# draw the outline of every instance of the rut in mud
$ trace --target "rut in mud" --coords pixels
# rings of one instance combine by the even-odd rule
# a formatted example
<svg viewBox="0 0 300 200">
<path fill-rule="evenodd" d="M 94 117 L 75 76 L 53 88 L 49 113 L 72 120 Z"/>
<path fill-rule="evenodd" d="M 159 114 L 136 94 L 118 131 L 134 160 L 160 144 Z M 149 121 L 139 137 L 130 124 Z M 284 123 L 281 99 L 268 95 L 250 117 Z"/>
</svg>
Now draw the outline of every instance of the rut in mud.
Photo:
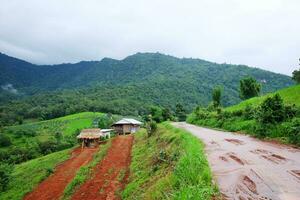
<svg viewBox="0 0 300 200">
<path fill-rule="evenodd" d="M 86 164 L 92 160 L 94 154 L 99 148 L 86 148 L 82 150 L 81 148 L 75 148 L 72 153 L 71 158 L 56 167 L 54 173 L 37 186 L 31 193 L 27 194 L 24 198 L 26 200 L 58 200 L 63 194 L 63 192 L 68 183 L 73 179 L 77 171 L 81 166 Z"/>
<path fill-rule="evenodd" d="M 132 134 L 127 136 L 119 136 L 113 139 L 112 144 L 106 155 L 101 162 L 97 164 L 93 171 L 92 177 L 88 180 L 76 191 L 72 197 L 72 200 L 80 200 L 84 199 L 93 200 L 102 200 L 104 199 L 109 200 L 116 199 L 120 199 L 118 194 L 124 187 L 129 173 L 129 169 L 131 158 L 131 150 L 133 142 L 133 138 Z"/>
<path fill-rule="evenodd" d="M 202 140 L 206 146 L 206 151 L 210 165 L 223 197 L 223 199 L 234 200 L 300 200 L 300 150 L 284 145 L 261 141 L 245 135 L 231 133 L 213 130 L 192 125 L 181 122 L 172 124 L 177 127 L 185 129 Z"/>
</svg>

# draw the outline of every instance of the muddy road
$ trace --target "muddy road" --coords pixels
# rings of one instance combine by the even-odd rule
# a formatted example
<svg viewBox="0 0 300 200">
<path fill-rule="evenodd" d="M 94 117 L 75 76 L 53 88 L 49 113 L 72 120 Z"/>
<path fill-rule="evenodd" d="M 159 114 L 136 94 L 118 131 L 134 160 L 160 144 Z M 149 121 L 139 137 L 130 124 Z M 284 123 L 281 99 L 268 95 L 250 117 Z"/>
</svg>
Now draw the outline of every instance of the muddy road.
<svg viewBox="0 0 300 200">
<path fill-rule="evenodd" d="M 202 140 L 205 143 L 207 156 L 216 181 L 224 199 L 243 200 L 293 200 L 300 200 L 300 150 L 288 146 L 261 141 L 257 139 L 248 136 L 226 132 L 213 130 L 192 125 L 182 122 L 177 123 L 173 123 L 174 126 L 185 129 Z"/>
</svg>

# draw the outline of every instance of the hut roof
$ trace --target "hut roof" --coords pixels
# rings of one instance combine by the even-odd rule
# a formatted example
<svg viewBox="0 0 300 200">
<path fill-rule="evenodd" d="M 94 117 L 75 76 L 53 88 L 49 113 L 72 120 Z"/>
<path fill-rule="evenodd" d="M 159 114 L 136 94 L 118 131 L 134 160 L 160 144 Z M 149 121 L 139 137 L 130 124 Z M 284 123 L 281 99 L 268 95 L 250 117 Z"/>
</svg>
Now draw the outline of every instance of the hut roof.
<svg viewBox="0 0 300 200">
<path fill-rule="evenodd" d="M 114 123 L 114 125 L 118 125 L 127 124 L 140 125 L 143 123 L 134 119 L 126 118 L 124 118 L 118 121 L 119 122 Z"/>
<path fill-rule="evenodd" d="M 77 138 L 82 139 L 97 139 L 101 137 L 102 135 L 103 137 L 103 134 L 101 130 L 102 129 L 96 128 L 92 128 L 94 129 L 86 129 L 82 130 L 80 134 L 77 137 Z"/>
</svg>

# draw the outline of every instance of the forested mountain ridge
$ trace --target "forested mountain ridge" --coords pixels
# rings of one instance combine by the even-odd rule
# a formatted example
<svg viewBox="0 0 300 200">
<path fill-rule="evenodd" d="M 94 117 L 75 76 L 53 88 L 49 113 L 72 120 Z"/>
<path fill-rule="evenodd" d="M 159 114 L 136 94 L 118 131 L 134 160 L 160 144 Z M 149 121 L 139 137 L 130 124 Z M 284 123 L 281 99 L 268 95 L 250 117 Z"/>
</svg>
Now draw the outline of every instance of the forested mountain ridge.
<svg viewBox="0 0 300 200">
<path fill-rule="evenodd" d="M 138 114 L 145 111 L 151 105 L 156 105 L 173 108 L 180 102 L 189 112 L 197 105 L 207 105 L 211 100 L 211 89 L 220 84 L 224 89 L 223 106 L 239 103 L 238 90 L 239 79 L 249 75 L 255 77 L 262 85 L 263 93 L 272 92 L 282 88 L 290 86 L 294 83 L 289 76 L 284 75 L 242 65 L 219 64 L 199 59 L 183 58 L 182 59 L 158 53 L 138 53 L 121 60 L 105 58 L 100 61 L 84 61 L 73 64 L 47 65 L 36 65 L 1 54 L 0 59 L 0 80 L 1 90 L 0 101 L 4 104 L 0 109 L 0 113 L 6 115 L 14 112 L 29 115 L 24 117 L 36 117 L 36 113 L 31 116 L 30 112 L 52 113 L 58 106 L 63 113 L 53 115 L 56 117 L 80 111 L 94 111 L 110 112 L 122 114 Z M 14 97 L 30 96 L 24 99 L 12 101 Z"/>
</svg>

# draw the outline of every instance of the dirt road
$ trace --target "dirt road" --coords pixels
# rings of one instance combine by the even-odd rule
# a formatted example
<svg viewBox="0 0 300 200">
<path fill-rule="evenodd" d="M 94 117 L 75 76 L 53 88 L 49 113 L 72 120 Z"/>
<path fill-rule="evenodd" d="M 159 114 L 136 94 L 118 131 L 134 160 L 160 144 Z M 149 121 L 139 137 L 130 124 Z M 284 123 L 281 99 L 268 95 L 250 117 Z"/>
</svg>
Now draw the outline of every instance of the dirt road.
<svg viewBox="0 0 300 200">
<path fill-rule="evenodd" d="M 243 135 L 213 130 L 192 125 L 181 122 L 179 123 L 173 123 L 176 127 L 183 128 L 187 130 L 199 138 L 205 143 L 207 156 L 214 175 L 224 199 L 243 200 L 300 200 L 300 150 L 288 146 L 265 142 Z"/>
<path fill-rule="evenodd" d="M 73 150 L 71 158 L 64 162 L 56 168 L 54 173 L 41 183 L 34 190 L 34 191 L 25 196 L 24 200 L 58 200 L 62 195 L 64 190 L 68 183 L 72 180 L 75 175 L 77 170 L 83 165 L 87 164 L 88 162 L 92 160 L 93 155 L 99 148 L 86 148 L 82 150 L 78 148 Z"/>
<path fill-rule="evenodd" d="M 91 179 L 87 180 L 75 193 L 72 197 L 72 200 L 84 200 L 82 199 L 91 200 L 108 200 L 119 199 L 118 193 L 125 185 L 127 177 L 129 172 L 129 168 L 131 159 L 131 150 L 133 142 L 133 135 L 128 135 L 126 136 L 119 136 L 113 139 L 112 144 L 106 155 L 101 162 L 97 165 L 93 171 L 93 175 Z"/>
</svg>

